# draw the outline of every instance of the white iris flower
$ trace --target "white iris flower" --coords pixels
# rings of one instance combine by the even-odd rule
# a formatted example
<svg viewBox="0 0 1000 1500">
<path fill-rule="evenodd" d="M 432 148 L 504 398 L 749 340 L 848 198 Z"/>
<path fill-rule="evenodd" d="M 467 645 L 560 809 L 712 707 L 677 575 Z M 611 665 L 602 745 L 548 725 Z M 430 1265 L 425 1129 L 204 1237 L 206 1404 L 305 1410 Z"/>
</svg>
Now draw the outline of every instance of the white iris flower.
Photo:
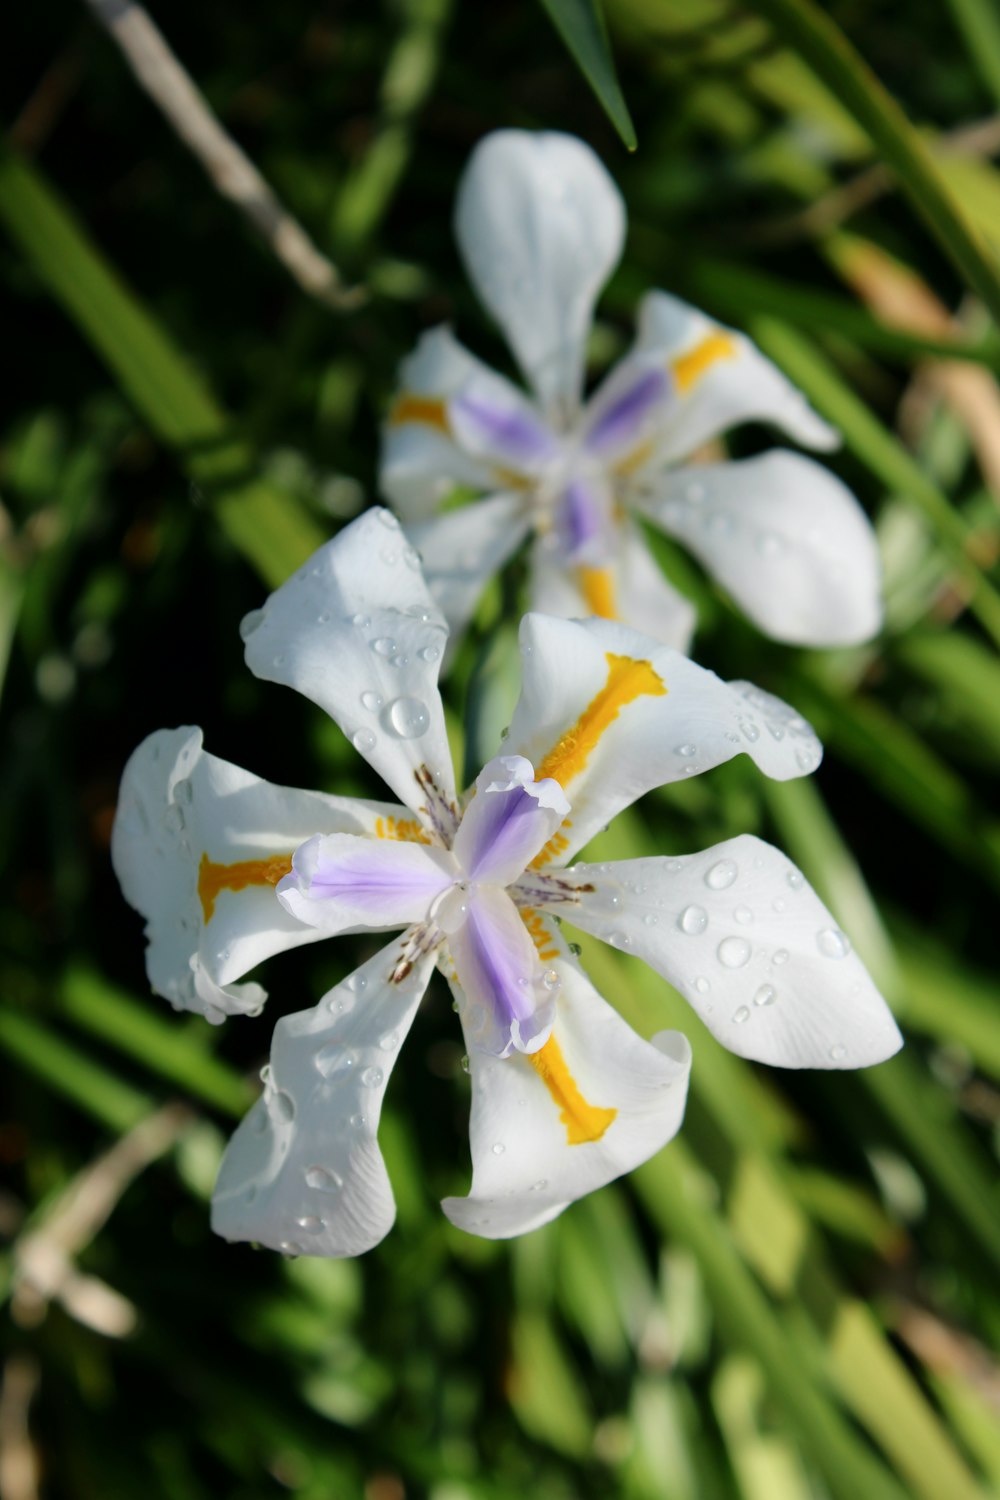
<svg viewBox="0 0 1000 1500">
<path fill-rule="evenodd" d="M 511 1236 L 546 1222 L 572 1201 L 645 1161 L 678 1131 L 684 1110 L 691 1050 L 678 1032 L 642 1040 L 596 992 L 559 931 L 559 916 L 638 955 L 677 986 L 724 1044 L 745 1056 L 792 1067 L 857 1067 L 890 1056 L 901 1040 L 882 998 L 819 900 L 778 851 L 753 837 L 738 837 L 700 854 L 598 865 L 568 862 L 616 813 L 653 788 L 748 753 L 766 774 L 783 780 L 814 769 L 822 753 L 809 726 L 782 703 L 744 683 L 727 684 L 672 650 L 615 622 L 526 616 L 521 629 L 523 687 L 506 743 L 464 799 L 457 796 L 437 682 L 447 630 L 404 535 L 388 511 L 370 510 L 324 547 L 242 625 L 248 664 L 257 677 L 294 687 L 331 715 L 400 801 L 378 802 L 274 786 L 204 752 L 199 729 L 159 730 L 135 751 L 124 774 L 113 839 L 114 865 L 126 897 L 147 919 L 149 979 L 157 993 L 212 1020 L 260 1009 L 265 993 L 241 977 L 269 955 L 336 933 L 401 932 L 316 1005 L 277 1022 L 264 1092 L 230 1142 L 213 1199 L 213 1224 L 221 1234 L 301 1254 L 352 1256 L 379 1242 L 394 1220 L 394 1203 L 376 1137 L 385 1083 L 436 964 L 452 986 L 468 1049 L 472 1086 L 472 1191 L 443 1205 L 454 1224 L 489 1237 Z"/>
<path fill-rule="evenodd" d="M 781 641 L 810 646 L 846 645 L 869 639 L 881 626 L 880 567 L 873 530 L 853 495 L 827 470 L 801 454 L 778 450 L 745 461 L 683 467 L 680 463 L 706 442 L 744 421 L 771 422 L 805 447 L 835 448 L 839 437 L 749 340 L 665 292 L 651 292 L 640 304 L 636 344 L 585 403 L 582 398 L 585 347 L 595 300 L 620 256 L 626 224 L 622 199 L 602 164 L 586 145 L 569 135 L 505 130 L 486 137 L 473 153 L 460 185 L 455 224 L 458 244 L 475 288 L 503 331 L 533 393 L 529 397 L 466 351 L 445 326 L 428 331 L 401 369 L 400 388 L 386 424 L 380 480 L 384 496 L 397 508 L 423 558 L 432 591 L 455 633 L 465 627 L 486 582 L 531 535 L 530 608 L 567 617 L 594 615 L 617 619 L 684 650 L 694 628 L 693 609 L 664 579 L 634 518 L 644 518 L 686 545 L 762 631 Z M 473 488 L 483 499 L 440 515 L 438 507 L 458 487 Z"/>
</svg>

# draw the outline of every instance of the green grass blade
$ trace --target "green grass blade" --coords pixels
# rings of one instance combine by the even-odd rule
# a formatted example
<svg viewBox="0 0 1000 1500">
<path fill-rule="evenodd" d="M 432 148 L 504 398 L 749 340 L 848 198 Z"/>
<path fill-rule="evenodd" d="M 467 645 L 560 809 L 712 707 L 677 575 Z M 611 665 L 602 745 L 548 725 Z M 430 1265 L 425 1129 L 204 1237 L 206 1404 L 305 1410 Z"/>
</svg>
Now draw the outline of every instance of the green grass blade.
<svg viewBox="0 0 1000 1500">
<path fill-rule="evenodd" d="M 156 1100 L 133 1087 L 62 1039 L 36 1020 L 13 1010 L 0 1010 L 0 1047 L 20 1065 L 114 1132 L 124 1133 L 153 1110 Z"/>
<path fill-rule="evenodd" d="M 542 5 L 628 150 L 635 151 L 637 144 L 635 129 L 619 83 L 609 43 L 600 0 L 541 0 Z"/>
<path fill-rule="evenodd" d="M 942 172 L 919 133 L 830 16 L 811 0 L 755 0 L 755 7 L 796 50 L 861 125 L 896 176 L 921 218 L 966 280 L 1000 324 L 1000 267 L 956 200 Z"/>
</svg>

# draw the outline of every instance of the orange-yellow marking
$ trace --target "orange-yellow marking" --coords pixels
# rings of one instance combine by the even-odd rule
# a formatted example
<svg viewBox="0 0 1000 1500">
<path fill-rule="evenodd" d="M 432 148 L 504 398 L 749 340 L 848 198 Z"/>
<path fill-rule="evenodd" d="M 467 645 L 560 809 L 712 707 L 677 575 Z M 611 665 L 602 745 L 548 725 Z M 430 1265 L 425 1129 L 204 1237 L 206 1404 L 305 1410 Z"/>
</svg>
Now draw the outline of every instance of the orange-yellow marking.
<svg viewBox="0 0 1000 1500">
<path fill-rule="evenodd" d="M 623 708 L 642 696 L 664 696 L 669 691 L 649 661 L 606 653 L 608 675 L 606 683 L 584 710 L 575 724 L 565 732 L 556 745 L 545 757 L 535 771 L 536 779 L 553 778 L 564 787 L 583 770 L 603 734 L 616 719 Z"/>
<path fill-rule="evenodd" d="M 626 477 L 632 474 L 646 462 L 652 455 L 654 447 L 652 440 L 648 440 L 638 445 L 614 464 L 614 473 Z"/>
<path fill-rule="evenodd" d="M 445 402 L 437 398 L 405 394 L 396 399 L 389 416 L 390 425 L 402 425 L 406 423 L 419 423 L 436 428 L 447 435 L 452 435 Z"/>
<path fill-rule="evenodd" d="M 570 1145 L 595 1142 L 601 1139 L 618 1114 L 616 1109 L 594 1106 L 585 1100 L 570 1072 L 555 1037 L 551 1035 L 542 1048 L 527 1056 L 529 1061 L 547 1088 L 553 1100 L 560 1109 L 560 1117 L 567 1131 L 567 1138 Z"/>
<path fill-rule="evenodd" d="M 275 886 L 292 868 L 292 854 L 282 854 L 225 864 L 211 861 L 206 851 L 202 856 L 198 873 L 198 893 L 206 925 L 211 920 L 219 894 L 224 890 L 238 892 L 253 886 Z"/>
<path fill-rule="evenodd" d="M 569 837 L 561 831 L 572 827 L 572 819 L 566 818 L 563 823 L 560 830 L 553 834 L 542 849 L 531 861 L 530 868 L 537 869 L 543 868 L 552 863 L 565 852 L 569 845 Z"/>
<path fill-rule="evenodd" d="M 536 910 L 524 908 L 521 912 L 522 920 L 535 946 L 541 960 L 549 962 L 560 957 L 560 950 L 555 945 L 542 917 Z"/>
<path fill-rule="evenodd" d="M 431 841 L 425 830 L 417 820 L 399 819 L 391 817 L 377 817 L 375 825 L 376 836 L 381 839 L 412 842 L 429 845 Z"/>
<path fill-rule="evenodd" d="M 588 609 L 592 615 L 610 619 L 617 619 L 614 577 L 610 569 L 581 566 L 577 570 L 578 582 Z"/>
<path fill-rule="evenodd" d="M 683 392 L 690 390 L 714 364 L 723 359 L 732 359 L 737 356 L 738 348 L 736 341 L 731 335 L 716 329 L 690 350 L 672 361 L 672 368 L 678 388 Z"/>
</svg>

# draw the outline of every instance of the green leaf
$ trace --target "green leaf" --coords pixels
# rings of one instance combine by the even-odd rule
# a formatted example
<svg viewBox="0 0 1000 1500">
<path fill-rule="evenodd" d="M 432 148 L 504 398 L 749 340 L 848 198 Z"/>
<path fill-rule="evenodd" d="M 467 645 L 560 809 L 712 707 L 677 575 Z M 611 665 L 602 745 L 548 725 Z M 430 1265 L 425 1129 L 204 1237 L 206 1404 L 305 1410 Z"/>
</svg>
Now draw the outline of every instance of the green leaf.
<svg viewBox="0 0 1000 1500">
<path fill-rule="evenodd" d="M 628 150 L 635 151 L 637 144 L 635 130 L 618 81 L 599 0 L 540 0 L 543 6 Z"/>
</svg>

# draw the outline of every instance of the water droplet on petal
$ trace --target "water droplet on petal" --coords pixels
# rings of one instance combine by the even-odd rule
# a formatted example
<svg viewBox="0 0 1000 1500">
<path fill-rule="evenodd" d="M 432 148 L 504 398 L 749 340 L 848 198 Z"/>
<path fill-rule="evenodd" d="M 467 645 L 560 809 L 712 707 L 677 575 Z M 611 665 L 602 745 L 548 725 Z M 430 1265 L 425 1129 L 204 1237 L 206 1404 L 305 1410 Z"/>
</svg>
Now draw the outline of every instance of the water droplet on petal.
<svg viewBox="0 0 1000 1500">
<path fill-rule="evenodd" d="M 377 654 L 386 658 L 394 656 L 397 649 L 397 645 L 395 639 L 391 637 L 379 637 L 372 641 L 371 646 L 372 650 Z"/>
<path fill-rule="evenodd" d="M 573 956 L 578 957 L 582 954 L 582 947 L 579 943 L 571 942 L 568 946 L 569 951 Z"/>
<path fill-rule="evenodd" d="M 440 658 L 440 651 L 438 647 L 429 645 L 420 648 L 418 654 L 422 660 L 428 663 L 434 663 Z"/>
<path fill-rule="evenodd" d="M 534 1192 L 540 1192 L 545 1190 L 548 1185 L 548 1179 L 540 1179 L 531 1185 L 529 1191 Z"/>
<path fill-rule="evenodd" d="M 797 891 L 802 889 L 804 885 L 804 876 L 796 869 L 792 868 L 787 871 L 786 879 L 788 884 L 793 890 Z"/>
<path fill-rule="evenodd" d="M 700 994 L 706 994 L 710 989 L 710 981 L 704 976 L 698 976 L 694 982 L 694 988 Z"/>
<path fill-rule="evenodd" d="M 759 987 L 755 993 L 753 999 L 756 1006 L 761 1007 L 770 1005 L 774 1003 L 777 997 L 776 991 L 772 985 L 764 984 Z"/>
<path fill-rule="evenodd" d="M 734 1013 L 732 1019 L 733 1023 L 738 1024 L 743 1024 L 750 1018 L 750 1010 L 745 1006 L 741 1006 Z"/>
<path fill-rule="evenodd" d="M 743 967 L 749 960 L 752 950 L 751 945 L 745 938 L 730 936 L 721 941 L 716 951 L 719 962 L 725 967 L 733 969 Z"/>
<path fill-rule="evenodd" d="M 362 1113 L 355 1113 L 350 1118 L 349 1122 L 352 1128 L 359 1130 L 364 1128 L 366 1124 L 366 1116 Z"/>
<path fill-rule="evenodd" d="M 430 722 L 430 714 L 425 704 L 419 699 L 412 697 L 399 697 L 388 708 L 388 720 L 392 729 L 400 738 L 411 739 L 423 735 L 428 729 Z"/>
<path fill-rule="evenodd" d="M 295 1104 L 290 1094 L 285 1091 L 280 1090 L 275 1093 L 273 1101 L 275 1111 L 279 1118 L 290 1123 L 295 1117 Z"/>
<path fill-rule="evenodd" d="M 783 965 L 789 959 L 789 952 L 785 949 L 780 949 L 775 951 L 771 962 L 776 965 Z"/>
<path fill-rule="evenodd" d="M 296 1225 L 299 1229 L 309 1233 L 315 1233 L 320 1231 L 324 1227 L 323 1222 L 320 1218 L 314 1215 L 304 1215 L 296 1219 Z"/>
<path fill-rule="evenodd" d="M 293 1259 L 302 1254 L 302 1247 L 295 1242 L 288 1240 L 282 1240 L 279 1245 L 281 1253 L 287 1258 Z"/>
<path fill-rule="evenodd" d="M 708 925 L 708 914 L 703 907 L 696 905 L 689 905 L 681 913 L 678 919 L 678 927 L 688 935 L 696 935 L 702 933 Z"/>
<path fill-rule="evenodd" d="M 382 1069 L 374 1066 L 371 1066 L 364 1069 L 360 1076 L 362 1084 L 366 1087 L 376 1087 L 382 1083 L 384 1076 Z"/>
<path fill-rule="evenodd" d="M 724 859 L 713 864 L 704 876 L 705 884 L 714 890 L 722 890 L 731 886 L 737 878 L 739 868 L 733 859 Z"/>
<path fill-rule="evenodd" d="M 648 927 L 656 926 L 658 922 L 658 917 L 653 912 L 647 912 L 643 918 L 643 923 Z"/>
<path fill-rule="evenodd" d="M 340 1190 L 343 1185 L 343 1179 L 335 1172 L 319 1164 L 305 1168 L 304 1177 L 307 1184 L 312 1190 L 332 1193 Z"/>
<path fill-rule="evenodd" d="M 846 1057 L 847 1049 L 843 1044 L 838 1044 L 831 1047 L 829 1055 L 832 1061 L 839 1061 Z"/>
<path fill-rule="evenodd" d="M 752 743 L 756 742 L 760 736 L 760 731 L 757 725 L 752 721 L 745 721 L 741 720 L 739 726 L 741 732 L 748 741 Z"/>
<path fill-rule="evenodd" d="M 358 729 L 352 736 L 352 743 L 357 751 L 362 754 L 370 754 L 376 746 L 376 735 L 369 729 Z"/>
<path fill-rule="evenodd" d="M 239 635 L 245 643 L 253 633 L 261 626 L 265 618 L 265 611 L 261 609 L 255 609 L 246 614 L 239 625 Z"/>
<path fill-rule="evenodd" d="M 818 932 L 816 936 L 817 945 L 821 953 L 825 956 L 836 959 L 843 959 L 850 951 L 850 942 L 844 933 L 835 929 L 825 929 Z"/>
<path fill-rule="evenodd" d="M 351 623 L 359 629 L 365 629 L 369 628 L 371 622 L 369 617 L 361 613 L 355 613 L 352 617 Z"/>
<path fill-rule="evenodd" d="M 397 1032 L 390 1032 L 380 1038 L 378 1045 L 380 1049 L 387 1052 L 393 1051 L 397 1048 L 399 1040 Z"/>
<path fill-rule="evenodd" d="M 361 694 L 361 702 L 364 708 L 370 712 L 376 712 L 382 708 L 384 700 L 380 694 L 371 690 L 367 690 Z"/>
<path fill-rule="evenodd" d="M 492 1153 L 497 1156 L 502 1155 L 505 1151 L 505 1145 L 500 1142 L 495 1142 L 492 1147 Z"/>
<path fill-rule="evenodd" d="M 740 905 L 734 909 L 733 914 L 735 920 L 742 925 L 750 925 L 753 921 L 753 912 L 747 905 Z"/>
<path fill-rule="evenodd" d="M 685 743 L 675 747 L 675 754 L 687 759 L 694 757 L 697 752 L 697 747 L 693 744 Z"/>
<path fill-rule="evenodd" d="M 468 1054 L 463 1054 L 461 1061 L 461 1068 L 464 1073 L 469 1074 L 470 1072 L 470 1060 Z"/>
<path fill-rule="evenodd" d="M 543 987 L 550 992 L 558 988 L 560 983 L 560 979 L 558 973 L 553 969 L 549 969 L 544 972 L 542 978 Z"/>
</svg>

